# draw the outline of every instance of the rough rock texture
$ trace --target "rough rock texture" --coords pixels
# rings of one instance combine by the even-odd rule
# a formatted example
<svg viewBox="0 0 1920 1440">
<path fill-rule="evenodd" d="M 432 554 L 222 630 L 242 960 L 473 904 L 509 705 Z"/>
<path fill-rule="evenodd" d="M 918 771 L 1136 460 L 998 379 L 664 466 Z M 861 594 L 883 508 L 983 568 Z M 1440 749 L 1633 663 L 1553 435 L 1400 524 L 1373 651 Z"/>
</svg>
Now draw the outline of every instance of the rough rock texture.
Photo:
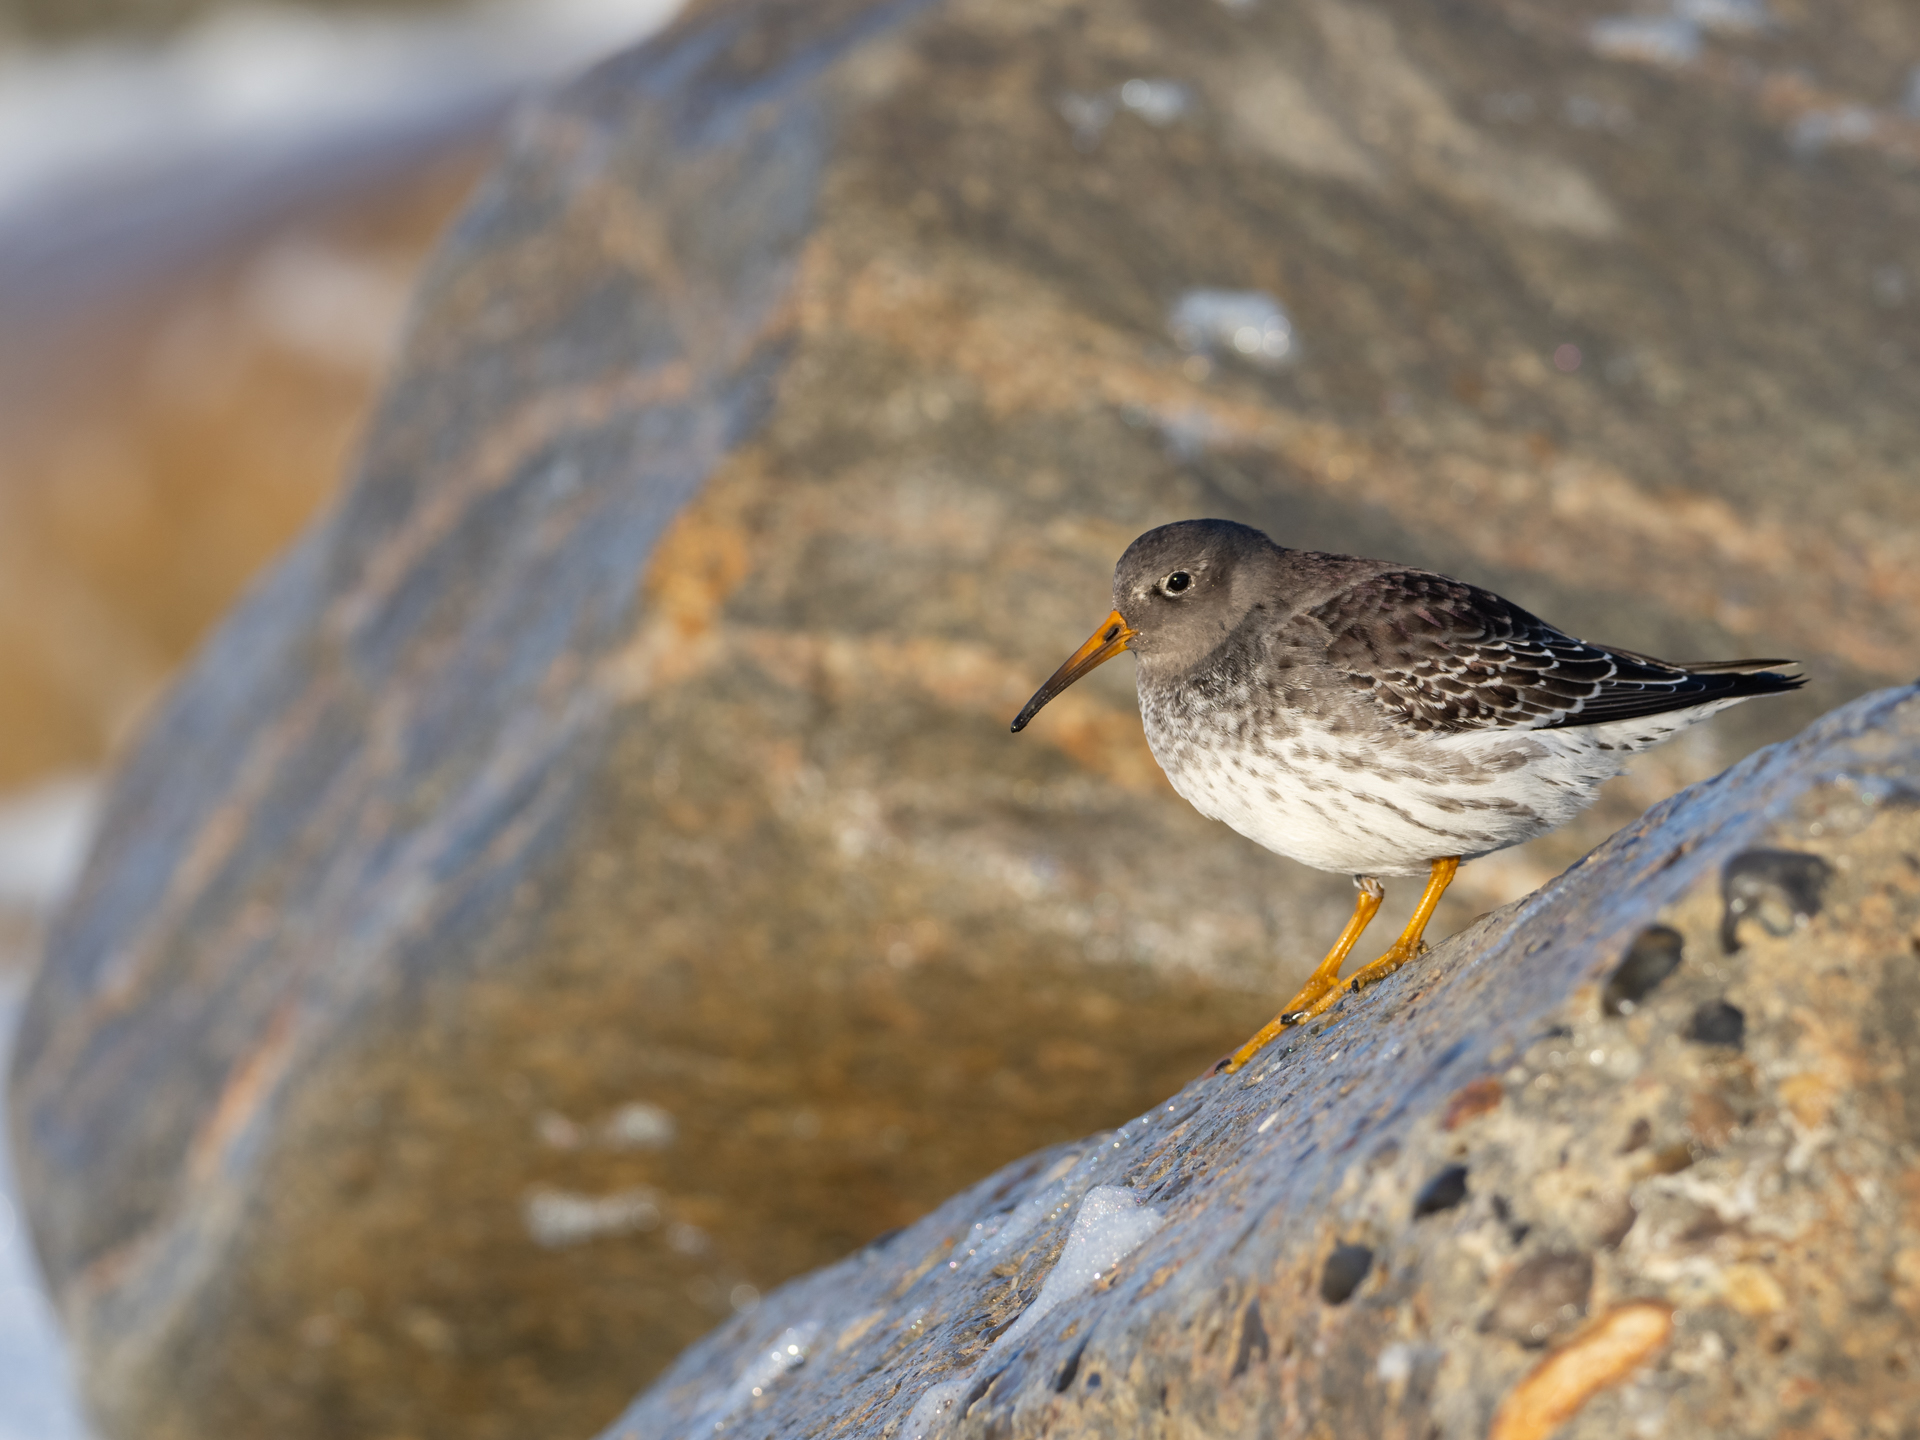
<svg viewBox="0 0 1920 1440">
<path fill-rule="evenodd" d="M 674 1351 L 770 1284 L 841 1255 L 1018 1155 L 1147 1108 L 1258 1024 L 1345 915 L 1348 883 L 1281 864 L 1180 805 L 1142 748 L 1124 665 L 1108 667 L 1012 740 L 1010 713 L 1102 612 L 1110 563 L 1137 530 L 1184 514 L 1229 514 L 1302 543 L 1392 555 L 1486 581 L 1583 634 L 1683 658 L 1758 651 L 1810 657 L 1817 681 L 1799 701 L 1741 710 L 1651 760 L 1578 830 L 1468 869 L 1440 931 L 1525 891 L 1657 797 L 1920 659 L 1920 509 L 1912 122 L 1895 109 L 1916 20 L 1893 0 L 1706 37 L 1651 62 L 1569 4 L 962 0 L 711 4 L 529 115 L 425 282 L 408 348 L 343 503 L 248 601 L 153 718 L 111 799 L 104 837 L 28 1007 L 10 1101 L 25 1205 L 107 1436 L 514 1436 L 602 1427 Z M 1268 294 L 1238 315 L 1193 304 L 1196 287 Z"/>
<path fill-rule="evenodd" d="M 1281 1040 L 1238 1075 L 1203 1078 L 1124 1126 L 1017 1161 L 908 1229 L 781 1291 L 686 1354 L 603 1440 L 723 1433 L 732 1436 L 1366 1436 L 1384 1440 L 1909 1435 L 1920 1415 L 1920 685 L 1871 695 L 1656 809 L 1536 895 L 1483 920 L 1307 1033 Z M 988 1346 L 1043 1290 L 1088 1190 L 1127 1187 L 1141 1244 L 1008 1345 Z M 943 1384 L 956 1403 L 936 1422 L 921 1397 Z M 1662 978 L 1642 959 L 1649 947 L 1681 956 Z"/>
</svg>

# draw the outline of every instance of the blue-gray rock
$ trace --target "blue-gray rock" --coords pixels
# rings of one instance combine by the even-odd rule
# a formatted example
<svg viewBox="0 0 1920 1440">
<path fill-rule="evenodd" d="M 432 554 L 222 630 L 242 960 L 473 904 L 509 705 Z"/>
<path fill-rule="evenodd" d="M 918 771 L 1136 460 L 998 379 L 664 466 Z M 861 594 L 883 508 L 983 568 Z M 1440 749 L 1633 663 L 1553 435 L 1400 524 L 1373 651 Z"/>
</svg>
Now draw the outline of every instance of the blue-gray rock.
<svg viewBox="0 0 1920 1440">
<path fill-rule="evenodd" d="M 1355 1436 L 1514 1440 L 1864 1433 L 1920 1415 L 1920 1374 L 1904 1360 L 1920 1347 L 1920 861 L 1920 685 L 1869 696 L 1654 810 L 1534 896 L 1488 917 L 1305 1032 L 1282 1037 L 1241 1073 L 1203 1078 L 1124 1125 L 1016 1161 L 906 1230 L 785 1288 L 690 1350 L 601 1440 L 716 1434 L 744 1437 L 932 1437 Z M 1764 850 L 1827 866 L 1833 881 L 1818 908 L 1729 954 L 1720 943 L 1724 877 Z M 1687 960 L 1628 1016 L 1608 1010 L 1608 974 L 1654 923 L 1681 937 Z M 1749 1015 L 1742 1053 L 1702 1046 L 1692 1031 L 1699 1008 L 1732 1003 Z M 1102 1224 L 1114 1236 L 1093 1279 L 1071 1266 Z"/>
<path fill-rule="evenodd" d="M 1905 121 L 1828 127 L 1818 153 L 1787 143 L 1795 119 L 1885 90 L 1906 10 L 1882 0 L 1843 25 L 1706 34 L 1692 58 L 1657 62 L 1532 0 L 1487 13 L 1418 4 L 736 0 L 708 5 L 529 112 L 424 281 L 410 339 L 343 501 L 256 590 L 158 707 L 115 782 L 102 839 L 29 1003 L 9 1095 L 24 1206 L 106 1436 L 514 1436 L 602 1427 L 680 1347 L 778 1282 L 855 1249 L 1021 1154 L 1147 1110 L 1260 1023 L 1344 918 L 1347 882 L 1283 866 L 1178 803 L 1145 754 L 1122 667 L 1108 667 L 1013 740 L 1009 715 L 1104 608 L 1108 566 L 1133 533 L 1179 515 L 1225 513 L 1302 544 L 1390 555 L 1485 582 L 1593 638 L 1676 656 L 1797 653 L 1814 664 L 1804 708 L 1734 717 L 1653 759 L 1579 827 L 1528 853 L 1469 867 L 1437 934 L 1532 887 L 1655 798 L 1919 662 L 1920 413 L 1897 365 L 1914 344 Z M 1754 1055 L 1766 1017 L 1738 999 L 1746 1048 L 1694 1044 L 1703 1061 Z M 1437 1229 L 1491 1201 L 1477 1171 Z M 1691 993 L 1692 956 L 1640 1004 Z M 1272 1316 L 1231 1343 L 1282 1354 Z M 1393 1269 L 1380 1250 L 1348 1313 Z"/>
</svg>

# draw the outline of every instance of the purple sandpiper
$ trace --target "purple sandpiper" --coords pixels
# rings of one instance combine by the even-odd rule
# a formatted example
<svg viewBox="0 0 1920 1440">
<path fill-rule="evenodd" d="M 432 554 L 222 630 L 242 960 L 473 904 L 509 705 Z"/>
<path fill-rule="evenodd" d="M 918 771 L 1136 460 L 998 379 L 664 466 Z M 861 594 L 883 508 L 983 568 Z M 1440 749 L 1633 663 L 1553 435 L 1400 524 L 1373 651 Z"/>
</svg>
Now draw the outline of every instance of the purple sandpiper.
<svg viewBox="0 0 1920 1440">
<path fill-rule="evenodd" d="M 1544 834 L 1571 820 L 1631 755 L 1736 702 L 1798 688 L 1805 681 L 1772 659 L 1677 664 L 1572 638 L 1493 592 L 1424 570 L 1374 560 L 1280 547 L 1261 531 L 1223 520 L 1192 520 L 1155 528 L 1132 542 L 1115 566 L 1112 613 L 1039 689 L 1011 724 L 1017 733 L 1061 690 L 1125 649 L 1134 653 L 1145 738 L 1174 789 L 1200 811 L 1273 851 L 1319 869 L 1352 874 L 1359 892 L 1353 915 L 1333 947 L 1281 1013 L 1233 1055 L 1225 1068 L 1237 1070 L 1277 1034 L 1396 971 L 1423 950 L 1422 932 L 1461 863 Z M 1412 918 L 1389 951 L 1342 982 L 1339 970 L 1382 902 L 1381 876 L 1428 876 Z"/>
</svg>

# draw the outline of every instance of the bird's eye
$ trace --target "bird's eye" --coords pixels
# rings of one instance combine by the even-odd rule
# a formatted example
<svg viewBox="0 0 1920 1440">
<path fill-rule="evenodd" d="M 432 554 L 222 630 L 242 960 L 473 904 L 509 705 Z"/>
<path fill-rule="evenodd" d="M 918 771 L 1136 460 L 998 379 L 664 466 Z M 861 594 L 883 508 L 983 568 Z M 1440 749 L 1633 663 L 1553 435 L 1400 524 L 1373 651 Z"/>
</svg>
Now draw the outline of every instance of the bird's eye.
<svg viewBox="0 0 1920 1440">
<path fill-rule="evenodd" d="M 1171 574 L 1162 582 L 1161 589 L 1163 593 L 1169 596 L 1176 596 L 1188 589 L 1192 583 L 1192 577 L 1188 572 L 1178 571 Z"/>
</svg>

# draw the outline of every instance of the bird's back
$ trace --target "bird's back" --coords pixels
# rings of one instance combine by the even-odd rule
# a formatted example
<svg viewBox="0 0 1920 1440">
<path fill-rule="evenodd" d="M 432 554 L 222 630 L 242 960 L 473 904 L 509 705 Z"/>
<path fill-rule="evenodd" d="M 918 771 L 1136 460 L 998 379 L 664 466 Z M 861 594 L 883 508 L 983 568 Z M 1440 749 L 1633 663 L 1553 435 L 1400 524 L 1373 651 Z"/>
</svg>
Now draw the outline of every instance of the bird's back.
<svg viewBox="0 0 1920 1440">
<path fill-rule="evenodd" d="M 1783 661 L 1745 661 L 1683 666 L 1574 639 L 1492 592 L 1422 570 L 1352 557 L 1284 550 L 1271 590 L 1204 660 L 1176 674 L 1139 672 L 1141 710 L 1149 744 L 1175 788 L 1201 811 L 1280 853 L 1327 870 L 1384 875 L 1417 873 L 1435 856 L 1481 854 L 1532 838 L 1570 820 L 1631 754 L 1740 699 L 1795 688 L 1802 681 L 1770 669 Z"/>
</svg>

